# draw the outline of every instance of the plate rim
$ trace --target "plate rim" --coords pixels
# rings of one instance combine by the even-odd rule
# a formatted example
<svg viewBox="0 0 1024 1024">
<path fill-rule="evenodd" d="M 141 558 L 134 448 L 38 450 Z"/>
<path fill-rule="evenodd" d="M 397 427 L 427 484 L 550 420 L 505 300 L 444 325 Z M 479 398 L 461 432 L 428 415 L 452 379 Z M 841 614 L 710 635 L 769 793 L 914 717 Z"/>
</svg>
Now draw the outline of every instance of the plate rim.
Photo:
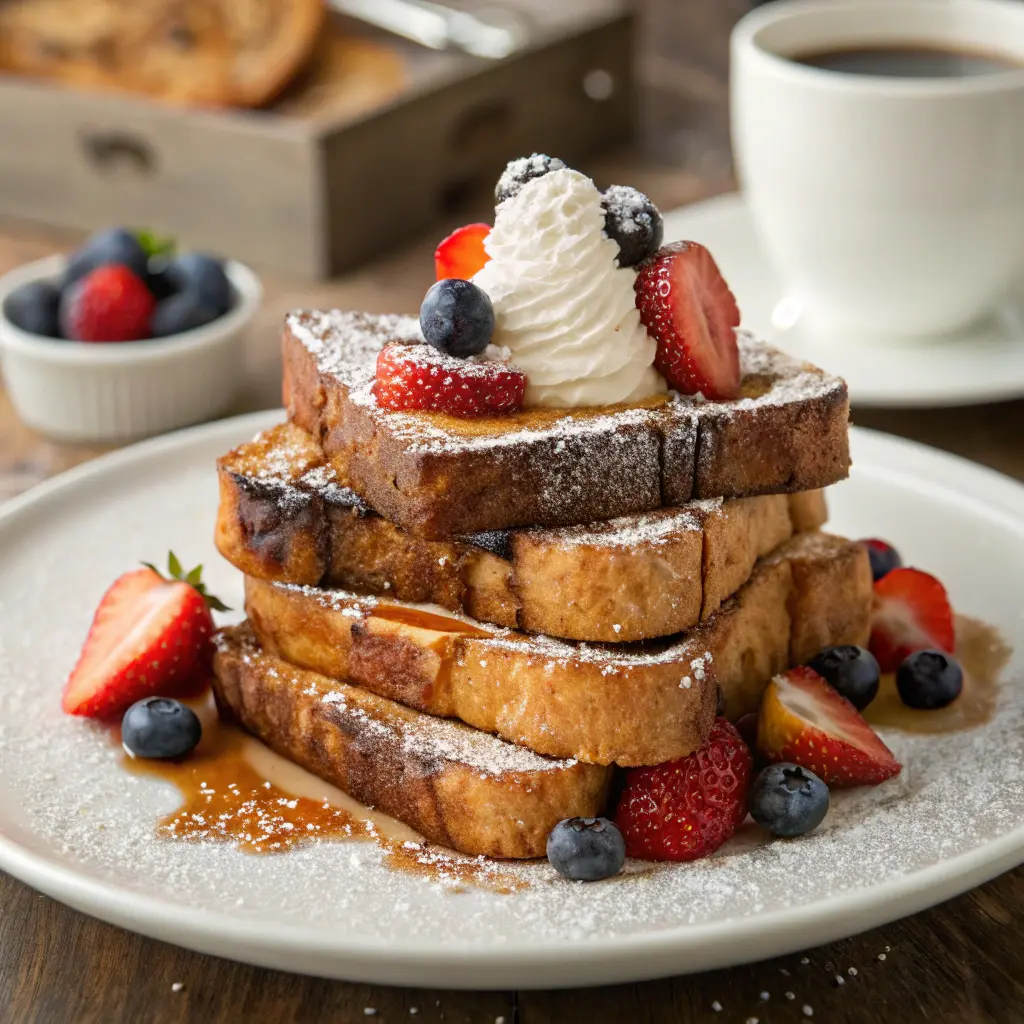
<svg viewBox="0 0 1024 1024">
<path fill-rule="evenodd" d="M 874 885 L 858 887 L 824 900 L 698 925 L 683 924 L 628 936 L 585 937 L 570 945 L 539 941 L 482 944 L 476 941 L 394 941 L 360 936 L 342 931 L 315 932 L 295 924 L 269 926 L 257 918 L 185 906 L 86 874 L 7 834 L 0 820 L 0 868 L 30 886 L 97 918 L 182 946 L 243 961 L 286 969 L 352 980 L 457 987 L 551 987 L 604 979 L 607 983 L 711 969 L 777 955 L 820 944 L 898 919 L 960 894 L 1024 861 L 1024 824 L 975 848 Z M 9 523 L 55 495 L 111 474 L 124 472 L 164 451 L 184 454 L 222 438 L 228 443 L 281 421 L 283 410 L 265 410 L 182 430 L 108 453 L 56 476 L 0 506 L 0 547 Z M 921 485 L 968 476 L 967 493 L 1024 533 L 1024 484 L 996 471 L 947 452 L 881 432 L 852 427 L 853 448 L 866 448 L 860 463 L 870 465 L 880 451 L 894 461 L 913 460 Z M 295 958 L 310 957 L 309 964 L 294 964 Z M 932 484 L 948 493 L 954 485 Z"/>
<path fill-rule="evenodd" d="M 934 387 L 905 393 L 890 389 L 862 389 L 860 394 L 850 392 L 853 406 L 870 409 L 929 408 L 959 408 L 1024 399 L 1024 374 L 1014 381 L 992 380 L 989 384 L 963 388 L 955 392 L 947 388 Z M 672 240 L 687 232 L 686 221 L 691 218 L 724 219 L 732 217 L 750 220 L 750 215 L 742 190 L 731 190 L 691 203 L 682 205 L 663 213 L 666 240 Z M 970 342 L 959 339 L 948 343 L 957 346 L 966 353 L 971 347 Z M 821 356 L 827 358 L 827 348 L 823 346 Z M 1024 333 L 1020 342 L 1024 345 Z"/>
</svg>

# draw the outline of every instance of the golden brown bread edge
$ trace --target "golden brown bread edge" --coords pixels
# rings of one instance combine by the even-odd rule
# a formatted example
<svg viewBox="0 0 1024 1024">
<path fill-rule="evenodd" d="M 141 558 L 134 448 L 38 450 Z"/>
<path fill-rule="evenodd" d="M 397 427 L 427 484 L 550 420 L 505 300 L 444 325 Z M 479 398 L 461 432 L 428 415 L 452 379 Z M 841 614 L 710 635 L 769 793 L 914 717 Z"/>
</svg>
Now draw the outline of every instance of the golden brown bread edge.
<svg viewBox="0 0 1024 1024">
<path fill-rule="evenodd" d="M 214 540 L 222 555 L 248 575 L 269 581 L 343 588 L 415 603 L 431 603 L 485 622 L 568 639 L 605 642 L 631 642 L 683 632 L 709 616 L 746 581 L 756 561 L 797 532 L 821 528 L 828 515 L 821 491 L 689 504 L 578 528 L 524 529 L 437 542 L 418 537 L 376 515 L 350 491 L 337 486 L 336 475 L 311 437 L 293 424 L 281 424 L 217 460 L 221 495 Z"/>
<path fill-rule="evenodd" d="M 669 641 L 636 645 L 578 645 L 492 628 L 411 605 L 342 592 L 246 579 L 246 613 L 261 646 L 293 664 L 336 678 L 350 681 L 432 715 L 453 717 L 546 755 L 599 764 L 650 765 L 682 757 L 703 746 L 714 719 L 719 686 L 724 693 L 726 714 L 733 719 L 757 708 L 763 688 L 774 674 L 808 659 L 826 645 L 867 641 L 872 595 L 870 568 L 864 546 L 824 534 L 802 534 L 759 562 L 746 585 L 705 623 Z"/>
<path fill-rule="evenodd" d="M 611 768 L 546 759 L 450 720 L 434 719 L 365 690 L 295 668 L 259 648 L 246 625 L 220 633 L 215 658 L 214 694 L 222 716 L 236 721 L 277 752 L 360 800 L 401 820 L 431 841 L 467 854 L 503 858 L 544 857 L 547 836 L 558 821 L 575 816 L 593 817 L 604 811 L 612 776 Z"/>
<path fill-rule="evenodd" d="M 94 0 L 11 0 L 0 4 L 0 70 L 60 81 L 74 87 L 138 93 L 173 103 L 218 106 L 263 106 L 281 92 L 312 58 L 319 41 L 328 34 L 325 0 L 264 0 L 257 4 L 232 0 L 178 0 L 176 4 Z"/>
<path fill-rule="evenodd" d="M 719 403 L 661 396 L 635 406 L 564 410 L 532 409 L 500 417 L 465 420 L 434 412 L 395 413 L 378 408 L 370 391 L 376 349 L 389 340 L 414 340 L 414 320 L 334 312 L 300 312 L 287 317 L 283 337 L 283 396 L 289 419 L 318 439 L 345 483 L 384 517 L 415 533 L 434 538 L 522 526 L 565 526 L 680 505 L 694 498 L 735 497 L 814 490 L 846 478 L 849 468 L 848 426 L 849 402 L 845 383 L 742 335 L 743 399 Z"/>
</svg>

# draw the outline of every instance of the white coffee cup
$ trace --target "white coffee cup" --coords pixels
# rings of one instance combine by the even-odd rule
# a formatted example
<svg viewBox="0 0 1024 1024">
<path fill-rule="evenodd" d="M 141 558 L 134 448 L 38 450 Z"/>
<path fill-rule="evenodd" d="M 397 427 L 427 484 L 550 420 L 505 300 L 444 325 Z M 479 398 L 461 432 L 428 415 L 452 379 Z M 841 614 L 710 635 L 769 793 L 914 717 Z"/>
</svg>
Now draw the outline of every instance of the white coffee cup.
<svg viewBox="0 0 1024 1024">
<path fill-rule="evenodd" d="M 750 211 L 769 257 L 812 324 L 843 335 L 881 339 L 932 336 L 959 330 L 986 316 L 1024 275 L 1024 2 L 1020 0 L 780 0 L 747 14 L 737 25 L 732 36 L 732 132 L 737 167 Z M 794 59 L 834 49 L 909 46 L 970 51 L 1007 59 L 1020 67 L 976 76 L 922 79 L 852 74 L 803 65 Z"/>
</svg>

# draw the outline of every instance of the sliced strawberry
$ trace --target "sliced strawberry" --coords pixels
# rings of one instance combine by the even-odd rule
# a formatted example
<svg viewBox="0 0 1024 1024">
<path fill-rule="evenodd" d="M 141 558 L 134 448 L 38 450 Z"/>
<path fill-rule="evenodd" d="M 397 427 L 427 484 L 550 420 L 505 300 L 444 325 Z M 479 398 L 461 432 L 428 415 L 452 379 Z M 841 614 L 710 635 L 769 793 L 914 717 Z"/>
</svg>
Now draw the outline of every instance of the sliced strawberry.
<svg viewBox="0 0 1024 1024">
<path fill-rule="evenodd" d="M 433 410 L 460 417 L 476 417 L 507 412 L 522 408 L 527 376 L 518 369 L 501 362 L 458 358 L 446 355 L 429 345 L 409 345 L 393 343 L 384 346 L 378 357 L 373 392 L 380 406 L 391 411 L 414 410 Z"/>
<path fill-rule="evenodd" d="M 953 654 L 955 648 L 955 634 L 953 613 L 946 590 L 939 580 L 927 573 L 913 568 L 894 568 L 874 583 L 874 607 L 869 648 L 878 661 L 882 672 L 894 672 L 909 654 L 926 649 L 939 649 Z"/>
<path fill-rule="evenodd" d="M 685 861 L 698 859 L 711 853 L 731 837 L 747 813 L 747 803 L 753 762 L 751 754 L 734 727 L 725 718 L 718 718 L 705 747 L 687 757 L 655 766 L 630 769 L 625 773 L 625 784 L 616 810 L 615 821 L 625 839 L 629 856 L 653 860 Z"/>
<path fill-rule="evenodd" d="M 760 706 L 757 733 L 758 750 L 768 761 L 795 763 L 814 772 L 829 786 L 838 787 L 877 784 L 898 774 L 902 768 L 887 747 L 853 706 L 812 669 L 800 666 L 776 677 L 768 684 Z"/>
<path fill-rule="evenodd" d="M 696 242 L 679 242 L 662 248 L 641 265 L 635 282 L 636 304 L 648 333 L 657 341 L 656 367 L 672 387 L 684 394 L 702 393 L 707 399 L 720 400 L 733 399 L 739 396 L 741 375 L 735 330 L 741 319 L 735 299 L 708 250 Z"/>
<path fill-rule="evenodd" d="M 435 252 L 435 263 L 436 279 L 457 278 L 468 280 L 481 269 L 491 259 L 484 247 L 484 243 L 491 229 L 489 225 L 482 223 L 475 223 L 460 228 L 444 239 L 438 246 Z"/>
<path fill-rule="evenodd" d="M 116 718 L 135 702 L 153 694 L 184 696 L 198 693 L 202 682 L 209 679 L 212 661 L 212 619 L 209 607 L 225 609 L 217 599 L 207 594 L 200 578 L 201 566 L 185 575 L 173 553 L 169 559 L 171 578 L 166 580 L 151 565 L 120 576 L 103 596 L 78 661 L 65 685 L 62 704 L 66 713 L 104 719 Z"/>
</svg>

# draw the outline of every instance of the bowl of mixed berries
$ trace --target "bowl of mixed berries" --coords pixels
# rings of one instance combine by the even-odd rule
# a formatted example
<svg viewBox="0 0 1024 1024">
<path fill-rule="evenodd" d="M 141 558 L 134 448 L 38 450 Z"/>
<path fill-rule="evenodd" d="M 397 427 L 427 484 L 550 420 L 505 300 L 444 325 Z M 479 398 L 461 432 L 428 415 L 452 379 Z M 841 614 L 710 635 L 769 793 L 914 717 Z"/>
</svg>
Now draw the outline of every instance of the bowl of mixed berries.
<svg viewBox="0 0 1024 1024">
<path fill-rule="evenodd" d="M 259 278 L 245 265 L 201 252 L 175 252 L 172 244 L 143 231 L 114 228 L 96 233 L 70 256 L 55 255 L 22 266 L 0 278 L 0 349 L 7 388 L 16 411 L 26 424 L 55 439 L 85 442 L 117 441 L 152 435 L 212 418 L 229 410 L 243 382 L 244 335 L 261 302 Z"/>
</svg>

